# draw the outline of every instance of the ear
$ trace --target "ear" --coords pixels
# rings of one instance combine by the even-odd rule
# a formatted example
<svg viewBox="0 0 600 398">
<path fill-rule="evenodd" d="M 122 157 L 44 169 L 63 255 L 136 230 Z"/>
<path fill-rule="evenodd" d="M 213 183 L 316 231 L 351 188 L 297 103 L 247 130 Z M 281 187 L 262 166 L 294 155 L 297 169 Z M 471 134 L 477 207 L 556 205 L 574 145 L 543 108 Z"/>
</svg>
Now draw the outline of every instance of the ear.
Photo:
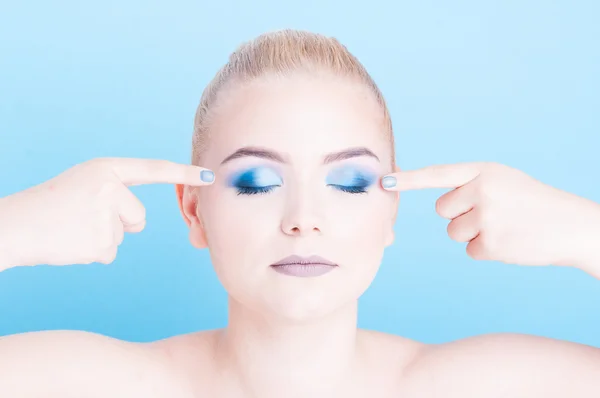
<svg viewBox="0 0 600 398">
<path fill-rule="evenodd" d="M 390 206 L 392 206 L 391 211 L 392 216 L 390 220 L 388 227 L 387 225 L 388 230 L 386 236 L 385 246 L 387 247 L 393 244 L 395 237 L 394 230 L 394 226 L 397 218 L 398 210 L 400 202 L 400 192 L 394 192 L 393 197 L 391 201 Z M 394 173 L 398 173 L 402 170 L 396 165 L 394 167 Z"/>
<path fill-rule="evenodd" d="M 190 229 L 189 236 L 190 241 L 194 247 L 201 249 L 208 247 L 204 228 L 200 218 L 198 215 L 198 207 L 197 196 L 193 193 L 189 187 L 178 183 L 175 187 L 179 209 L 182 216 L 187 225 Z"/>
</svg>

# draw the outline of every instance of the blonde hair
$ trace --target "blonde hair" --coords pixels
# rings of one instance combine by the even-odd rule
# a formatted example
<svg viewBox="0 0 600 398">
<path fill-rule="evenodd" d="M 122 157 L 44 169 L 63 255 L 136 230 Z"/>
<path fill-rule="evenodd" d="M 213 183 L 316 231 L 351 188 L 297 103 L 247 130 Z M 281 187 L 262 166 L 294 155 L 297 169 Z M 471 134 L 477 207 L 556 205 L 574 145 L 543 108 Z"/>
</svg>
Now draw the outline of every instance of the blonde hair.
<svg viewBox="0 0 600 398">
<path fill-rule="evenodd" d="M 295 30 L 281 30 L 260 35 L 256 38 L 239 46 L 230 56 L 227 64 L 222 67 L 204 90 L 195 115 L 192 146 L 192 164 L 199 164 L 201 154 L 206 147 L 209 137 L 210 111 L 215 106 L 219 93 L 227 86 L 233 83 L 237 84 L 251 81 L 269 75 L 283 76 L 296 72 L 320 73 L 325 72 L 353 79 L 365 84 L 381 107 L 384 126 L 392 147 L 392 163 L 394 159 L 394 142 L 390 115 L 386 103 L 380 90 L 363 65 L 337 39 L 314 33 Z"/>
</svg>

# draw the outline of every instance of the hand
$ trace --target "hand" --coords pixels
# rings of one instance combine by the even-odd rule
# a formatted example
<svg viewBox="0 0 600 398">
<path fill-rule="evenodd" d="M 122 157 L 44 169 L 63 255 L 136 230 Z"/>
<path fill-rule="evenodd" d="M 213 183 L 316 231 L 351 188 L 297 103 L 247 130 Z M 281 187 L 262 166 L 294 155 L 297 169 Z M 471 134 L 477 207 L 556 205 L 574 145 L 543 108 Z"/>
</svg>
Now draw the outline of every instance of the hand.
<svg viewBox="0 0 600 398">
<path fill-rule="evenodd" d="M 126 186 L 154 183 L 167 183 L 199 186 L 212 184 L 215 175 L 209 170 L 194 166 L 178 164 L 160 160 L 116 158 L 94 159 L 76 166 L 41 184 L 3 199 L 2 206 L 2 233 L 10 237 L 12 255 L 10 259 L 14 266 L 44 264 L 54 265 L 85 264 L 96 262 L 108 264 L 115 260 L 118 246 L 123 242 L 124 232 L 140 232 L 145 226 L 145 207 Z"/>
<path fill-rule="evenodd" d="M 600 258 L 600 205 L 585 199 L 544 184 L 520 171 L 503 165 L 491 163 L 464 163 L 426 167 L 419 170 L 394 173 L 382 178 L 382 186 L 389 191 L 401 191 L 428 188 L 455 188 L 437 199 L 436 210 L 439 215 L 450 220 L 447 230 L 449 237 L 459 242 L 469 242 L 466 249 L 469 256 L 479 260 L 490 260 L 523 265 L 568 265 L 586 267 Z M 600 264 L 594 264 L 595 268 L 600 268 Z"/>
</svg>

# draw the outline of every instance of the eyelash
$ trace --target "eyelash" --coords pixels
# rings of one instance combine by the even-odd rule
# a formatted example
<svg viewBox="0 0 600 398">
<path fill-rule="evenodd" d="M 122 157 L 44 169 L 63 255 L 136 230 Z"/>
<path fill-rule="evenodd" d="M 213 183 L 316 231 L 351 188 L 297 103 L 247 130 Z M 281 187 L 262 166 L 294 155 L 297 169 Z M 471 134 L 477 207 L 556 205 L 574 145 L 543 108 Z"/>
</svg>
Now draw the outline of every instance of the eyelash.
<svg viewBox="0 0 600 398">
<path fill-rule="evenodd" d="M 346 186 L 331 184 L 328 185 L 334 188 L 341 191 L 346 193 L 355 194 L 360 194 L 367 193 L 365 187 L 359 186 Z"/>
<path fill-rule="evenodd" d="M 276 185 L 272 185 L 274 186 L 258 187 L 238 187 L 237 189 L 238 195 L 251 195 L 264 194 L 268 193 L 278 186 Z"/>
<path fill-rule="evenodd" d="M 279 186 L 274 185 L 273 186 L 259 187 L 238 187 L 237 191 L 239 195 L 250 195 L 265 194 L 271 192 L 275 188 Z M 362 194 L 367 193 L 365 187 L 355 186 L 345 186 L 332 184 L 328 184 L 333 188 L 346 193 L 355 194 Z"/>
</svg>

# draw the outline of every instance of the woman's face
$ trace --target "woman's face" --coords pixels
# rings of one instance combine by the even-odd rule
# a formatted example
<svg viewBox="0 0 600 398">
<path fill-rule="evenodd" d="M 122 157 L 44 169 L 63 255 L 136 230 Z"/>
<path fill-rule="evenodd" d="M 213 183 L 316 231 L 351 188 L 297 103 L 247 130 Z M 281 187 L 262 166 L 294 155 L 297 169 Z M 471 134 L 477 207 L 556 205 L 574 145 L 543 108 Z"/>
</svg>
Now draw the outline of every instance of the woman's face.
<svg viewBox="0 0 600 398">
<path fill-rule="evenodd" d="M 313 78 L 297 76 L 292 78 L 260 80 L 243 87 L 222 92 L 210 126 L 210 140 L 201 165 L 214 171 L 216 176 L 214 185 L 191 191 L 188 187 L 183 191 L 182 208 L 191 230 L 190 237 L 196 248 L 208 245 L 215 270 L 225 288 L 233 299 L 254 310 L 298 320 L 321 316 L 357 299 L 371 283 L 379 266 L 384 249 L 393 239 L 393 225 L 397 207 L 397 196 L 383 190 L 380 185 L 382 175 L 392 172 L 392 148 L 384 127 L 381 109 L 366 87 L 340 78 Z M 303 257 L 320 256 L 336 266 L 272 266 L 292 255 Z"/>
</svg>

